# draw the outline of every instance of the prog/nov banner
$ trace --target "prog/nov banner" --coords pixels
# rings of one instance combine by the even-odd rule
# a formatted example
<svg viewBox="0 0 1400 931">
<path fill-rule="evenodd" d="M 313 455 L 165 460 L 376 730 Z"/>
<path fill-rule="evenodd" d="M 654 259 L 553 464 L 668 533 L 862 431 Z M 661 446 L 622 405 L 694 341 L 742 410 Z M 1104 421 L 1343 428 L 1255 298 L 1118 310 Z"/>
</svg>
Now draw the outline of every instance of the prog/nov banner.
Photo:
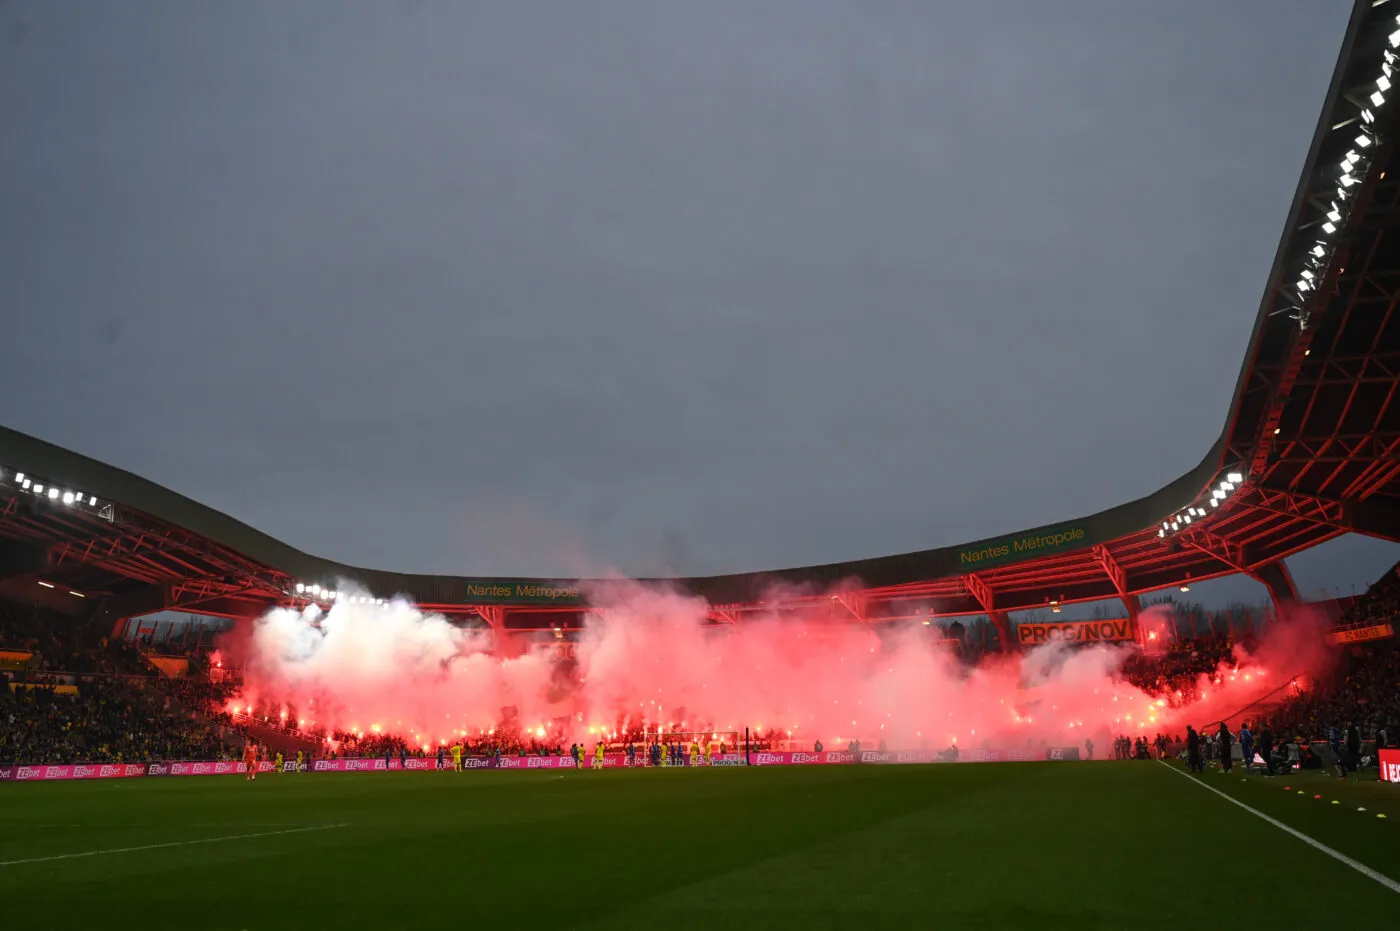
<svg viewBox="0 0 1400 931">
<path fill-rule="evenodd" d="M 1050 642 L 1086 643 L 1095 642 L 1123 642 L 1135 640 L 1135 633 L 1131 620 L 1126 619 L 1091 621 L 1074 621 L 1055 623 L 1021 623 L 1017 625 L 1018 640 L 1023 645 L 1035 645 Z"/>
</svg>

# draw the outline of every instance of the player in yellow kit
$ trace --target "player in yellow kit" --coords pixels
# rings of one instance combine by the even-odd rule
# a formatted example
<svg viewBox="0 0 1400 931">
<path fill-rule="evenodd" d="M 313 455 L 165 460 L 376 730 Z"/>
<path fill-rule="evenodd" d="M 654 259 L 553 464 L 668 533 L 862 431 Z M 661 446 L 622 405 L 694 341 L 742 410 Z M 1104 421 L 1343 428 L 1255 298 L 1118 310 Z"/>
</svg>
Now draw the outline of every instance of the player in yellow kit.
<svg viewBox="0 0 1400 931">
<path fill-rule="evenodd" d="M 690 752 L 690 765 L 694 766 L 700 764 L 701 760 L 701 748 L 698 739 L 692 741 Z"/>
<path fill-rule="evenodd" d="M 600 740 L 595 747 L 595 755 L 594 768 L 601 769 L 604 767 L 605 744 Z"/>
<path fill-rule="evenodd" d="M 463 757 L 463 748 L 460 744 L 456 744 L 451 749 L 454 771 L 460 772 L 464 769 L 462 763 Z"/>
<path fill-rule="evenodd" d="M 274 757 L 274 772 L 279 773 L 283 772 L 284 766 L 284 760 L 283 755 L 279 750 Z"/>
</svg>

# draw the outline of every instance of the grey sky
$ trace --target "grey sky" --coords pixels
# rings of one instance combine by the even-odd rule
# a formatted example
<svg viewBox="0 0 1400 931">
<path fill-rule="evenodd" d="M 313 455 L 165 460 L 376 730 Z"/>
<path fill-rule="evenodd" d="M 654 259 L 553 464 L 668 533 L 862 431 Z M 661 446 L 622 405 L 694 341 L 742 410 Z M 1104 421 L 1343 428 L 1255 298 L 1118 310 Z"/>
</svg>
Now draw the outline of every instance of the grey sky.
<svg viewBox="0 0 1400 931">
<path fill-rule="evenodd" d="M 1218 432 L 1345 25 L 1346 5 L 1297 0 L 953 4 L 860 1 L 654 3 L 60 2 L 0 1 L 0 308 L 0 420 L 140 473 L 323 556 L 385 568 L 484 574 L 743 570 L 851 558 L 948 544 L 1084 514 L 1150 492 L 1195 464 Z M 1368 583 L 1395 553 L 1372 545 L 1314 557 L 1320 584 Z"/>
</svg>

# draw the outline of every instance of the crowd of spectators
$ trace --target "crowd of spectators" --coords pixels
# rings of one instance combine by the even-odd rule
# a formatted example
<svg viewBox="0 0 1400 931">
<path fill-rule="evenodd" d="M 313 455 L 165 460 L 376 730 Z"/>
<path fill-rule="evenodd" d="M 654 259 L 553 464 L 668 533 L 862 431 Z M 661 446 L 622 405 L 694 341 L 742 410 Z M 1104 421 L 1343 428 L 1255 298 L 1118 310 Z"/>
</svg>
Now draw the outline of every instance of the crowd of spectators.
<svg viewBox="0 0 1400 931">
<path fill-rule="evenodd" d="M 1175 642 L 1169 652 L 1156 655 L 1137 653 L 1130 656 L 1123 665 L 1122 672 L 1125 679 L 1148 694 L 1166 699 L 1170 706 L 1188 705 L 1196 701 L 1203 682 L 1209 683 L 1222 664 L 1232 656 L 1236 643 L 1232 636 L 1198 636 Z"/>
<path fill-rule="evenodd" d="M 231 758 L 242 740 L 235 732 L 179 703 L 150 680 L 109 677 L 82 678 L 76 686 L 27 685 L 0 690 L 0 763 L 142 762 L 166 760 L 205 760 Z"/>
<path fill-rule="evenodd" d="M 1367 590 L 1365 594 L 1351 605 L 1342 619 L 1342 626 L 1355 626 L 1370 622 L 1377 622 L 1391 619 L 1400 614 L 1400 564 L 1397 564 Z"/>
<path fill-rule="evenodd" d="M 135 645 L 123 639 L 108 639 L 91 622 L 33 606 L 0 602 L 0 650 L 29 656 L 0 672 L 0 763 L 137 762 L 182 759 L 216 759 L 233 754 L 242 739 L 228 718 L 208 713 L 228 691 L 205 678 L 179 679 L 160 676 Z"/>
<path fill-rule="evenodd" d="M 25 665 L 31 671 L 56 671 L 84 675 L 152 675 L 154 671 L 136 646 L 123 640 L 110 640 L 87 621 L 35 607 L 0 601 L 0 650 L 31 653 Z"/>
<path fill-rule="evenodd" d="M 1299 690 L 1267 714 L 1268 723 L 1275 733 L 1315 740 L 1326 740 L 1335 731 L 1354 724 L 1361 727 L 1365 739 L 1371 738 L 1375 730 L 1384 728 L 1391 734 L 1397 734 L 1396 724 L 1400 724 L 1400 651 L 1393 646 L 1361 648 L 1358 655 L 1350 653 L 1342 655 L 1339 668 L 1332 674 Z"/>
</svg>

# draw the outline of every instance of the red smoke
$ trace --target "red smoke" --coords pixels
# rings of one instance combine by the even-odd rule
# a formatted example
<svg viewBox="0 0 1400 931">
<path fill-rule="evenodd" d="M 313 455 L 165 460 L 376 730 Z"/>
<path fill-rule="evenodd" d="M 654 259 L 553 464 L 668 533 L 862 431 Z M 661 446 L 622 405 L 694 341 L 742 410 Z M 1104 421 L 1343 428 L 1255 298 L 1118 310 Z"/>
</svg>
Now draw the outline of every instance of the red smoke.
<svg viewBox="0 0 1400 931">
<path fill-rule="evenodd" d="M 492 633 L 464 630 L 401 601 L 386 605 L 338 603 L 327 612 L 275 609 L 230 649 L 244 658 L 244 693 L 234 704 L 288 709 L 308 729 L 391 733 L 427 745 L 492 731 L 508 719 L 523 732 L 566 745 L 591 733 L 663 726 L 669 731 L 772 731 L 803 746 L 820 739 L 831 747 L 857 738 L 870 745 L 884 739 L 894 749 L 1024 745 L 1028 742 L 1076 745 L 1091 737 L 1102 748 L 1111 734 L 1182 733 L 1188 723 L 1206 727 L 1276 689 L 1297 673 L 1318 673 L 1327 655 L 1317 623 L 1308 618 L 1276 626 L 1255 657 L 1239 651 L 1182 694 L 1151 695 L 1125 682 L 1120 671 L 1132 648 L 1048 645 L 1016 657 L 993 658 L 970 670 L 931 640 L 930 628 L 920 626 L 882 635 L 865 625 L 766 619 L 720 628 L 704 626 L 708 607 L 703 601 L 640 585 L 610 589 L 587 619 L 573 675 L 563 674 L 553 645 L 541 645 L 513 658 L 492 653 Z M 1163 629 L 1147 614 L 1144 626 Z"/>
</svg>

